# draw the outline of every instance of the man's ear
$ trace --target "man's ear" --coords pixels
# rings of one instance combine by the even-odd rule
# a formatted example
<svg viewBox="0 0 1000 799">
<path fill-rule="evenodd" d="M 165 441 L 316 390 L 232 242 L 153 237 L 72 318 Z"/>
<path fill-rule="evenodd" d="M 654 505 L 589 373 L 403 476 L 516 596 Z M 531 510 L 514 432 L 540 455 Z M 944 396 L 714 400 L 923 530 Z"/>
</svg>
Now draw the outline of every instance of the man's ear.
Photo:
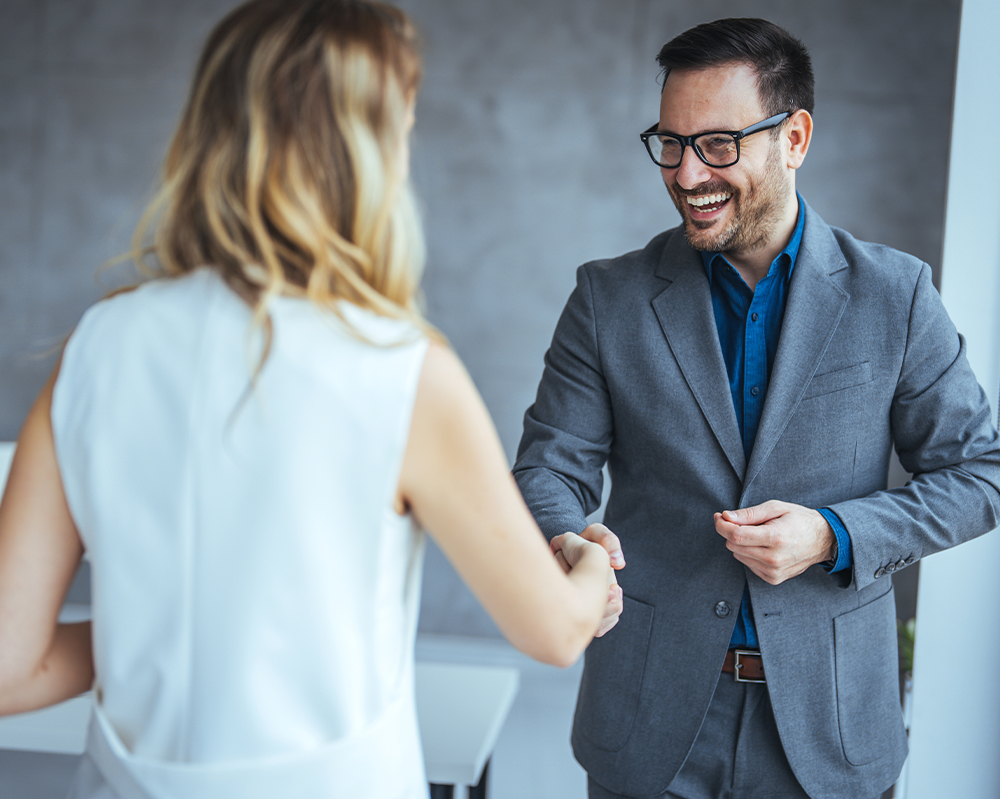
<svg viewBox="0 0 1000 799">
<path fill-rule="evenodd" d="M 803 109 L 799 109 L 785 122 L 782 133 L 786 146 L 786 165 L 791 169 L 798 169 L 804 160 L 811 140 L 813 125 L 811 114 Z"/>
</svg>

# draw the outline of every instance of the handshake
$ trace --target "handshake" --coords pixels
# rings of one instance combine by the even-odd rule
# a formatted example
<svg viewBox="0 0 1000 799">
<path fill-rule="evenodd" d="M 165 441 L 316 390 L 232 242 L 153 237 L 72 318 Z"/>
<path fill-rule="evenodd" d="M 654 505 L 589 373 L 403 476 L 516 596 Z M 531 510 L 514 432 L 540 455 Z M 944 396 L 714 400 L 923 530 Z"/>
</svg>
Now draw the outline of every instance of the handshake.
<svg viewBox="0 0 1000 799">
<path fill-rule="evenodd" d="M 616 625 L 623 609 L 623 597 L 622 590 L 617 582 L 614 571 L 624 568 L 625 560 L 618 537 L 608 528 L 602 524 L 596 523 L 590 525 L 579 534 L 567 532 L 553 538 L 550 543 L 550 548 L 563 570 L 568 573 L 576 563 L 587 541 L 601 545 L 609 554 L 612 569 L 609 572 L 608 597 L 604 615 L 594 637 L 601 637 Z"/>
</svg>

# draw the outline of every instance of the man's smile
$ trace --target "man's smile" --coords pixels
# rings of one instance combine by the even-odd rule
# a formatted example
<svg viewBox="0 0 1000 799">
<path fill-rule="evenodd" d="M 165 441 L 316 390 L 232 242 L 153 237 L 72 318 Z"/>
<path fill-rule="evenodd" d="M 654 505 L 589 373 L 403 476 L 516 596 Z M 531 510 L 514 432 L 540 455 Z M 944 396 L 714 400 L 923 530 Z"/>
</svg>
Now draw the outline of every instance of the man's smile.
<svg viewBox="0 0 1000 799">
<path fill-rule="evenodd" d="M 719 210 L 728 203 L 733 196 L 731 192 L 720 193 L 696 196 L 686 196 L 685 199 L 694 218 L 705 217 Z"/>
</svg>

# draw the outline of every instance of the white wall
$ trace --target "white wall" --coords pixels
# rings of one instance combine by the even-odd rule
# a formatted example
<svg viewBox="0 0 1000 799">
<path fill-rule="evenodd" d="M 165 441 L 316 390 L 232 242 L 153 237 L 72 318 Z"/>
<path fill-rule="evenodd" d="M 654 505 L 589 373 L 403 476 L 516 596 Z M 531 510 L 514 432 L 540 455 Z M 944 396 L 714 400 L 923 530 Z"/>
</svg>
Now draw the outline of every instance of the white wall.
<svg viewBox="0 0 1000 799">
<path fill-rule="evenodd" d="M 1000 797 L 1000 530 L 985 537 L 922 562 L 918 595 L 911 750 L 907 767 L 905 799 Z M 1000 137 L 1000 52 L 995 35 L 1000 25 L 1000 7 L 995 0 L 965 0 L 962 10 L 941 288 L 948 311 L 967 340 L 970 360 L 996 411 L 1000 369 L 1000 193 L 1000 158 L 995 156 Z M 917 170 L 920 152 L 910 154 Z"/>
</svg>

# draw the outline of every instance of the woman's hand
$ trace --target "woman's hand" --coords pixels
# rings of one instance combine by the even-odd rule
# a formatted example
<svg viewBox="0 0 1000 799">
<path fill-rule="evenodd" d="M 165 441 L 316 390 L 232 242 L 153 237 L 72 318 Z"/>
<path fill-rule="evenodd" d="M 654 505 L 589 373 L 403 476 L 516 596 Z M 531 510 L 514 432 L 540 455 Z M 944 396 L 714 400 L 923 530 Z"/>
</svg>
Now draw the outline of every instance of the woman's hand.
<svg viewBox="0 0 1000 799">
<path fill-rule="evenodd" d="M 594 637 L 601 637 L 615 626 L 623 610 L 623 594 L 614 574 L 614 570 L 624 568 L 625 562 L 618 537 L 608 528 L 602 524 L 591 524 L 580 535 L 570 532 L 557 536 L 550 541 L 550 548 L 560 566 L 567 574 L 578 561 L 587 546 L 599 545 L 608 552 L 610 560 L 608 595 L 604 614 Z"/>
</svg>

